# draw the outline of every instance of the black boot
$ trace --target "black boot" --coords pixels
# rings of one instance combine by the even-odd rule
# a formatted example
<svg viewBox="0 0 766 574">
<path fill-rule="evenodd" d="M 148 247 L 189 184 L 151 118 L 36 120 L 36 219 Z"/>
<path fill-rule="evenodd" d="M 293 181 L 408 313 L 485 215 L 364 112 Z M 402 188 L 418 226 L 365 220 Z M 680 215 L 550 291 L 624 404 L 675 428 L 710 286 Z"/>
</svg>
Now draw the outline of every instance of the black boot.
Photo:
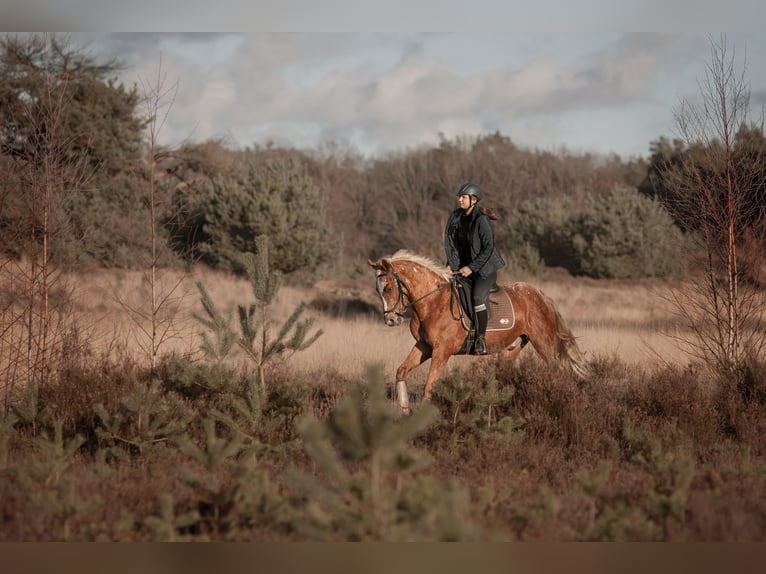
<svg viewBox="0 0 766 574">
<path fill-rule="evenodd" d="M 476 339 L 474 345 L 474 354 L 479 355 L 484 355 L 488 354 L 488 351 L 485 338 L 488 320 L 488 313 L 486 309 L 476 311 Z"/>
<path fill-rule="evenodd" d="M 481 334 L 482 335 L 477 335 L 474 345 L 474 354 L 479 355 L 487 355 L 488 351 L 485 339 L 485 335 Z"/>
</svg>

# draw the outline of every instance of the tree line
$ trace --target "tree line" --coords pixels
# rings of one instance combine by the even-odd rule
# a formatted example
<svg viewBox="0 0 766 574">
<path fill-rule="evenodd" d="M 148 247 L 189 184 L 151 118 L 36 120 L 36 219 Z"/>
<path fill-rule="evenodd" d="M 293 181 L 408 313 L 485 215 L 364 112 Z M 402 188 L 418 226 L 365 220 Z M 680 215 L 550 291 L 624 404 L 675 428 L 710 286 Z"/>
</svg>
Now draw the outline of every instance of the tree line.
<svg viewBox="0 0 766 574">
<path fill-rule="evenodd" d="M 369 158 L 337 143 L 304 150 L 265 144 L 236 149 L 223 140 L 187 143 L 173 149 L 154 149 L 150 159 L 147 131 L 149 121 L 139 89 L 116 83 L 117 61 L 98 62 L 56 36 L 5 36 L 0 43 L 0 244 L 6 254 L 21 258 L 44 243 L 52 261 L 60 263 L 139 268 L 146 257 L 147 239 L 141 232 L 155 222 L 164 250 L 154 256 L 162 266 L 198 262 L 241 273 L 240 254 L 255 251 L 257 236 L 269 235 L 276 266 L 291 280 L 310 280 L 321 275 L 351 275 L 364 272 L 366 259 L 380 257 L 403 247 L 441 260 L 443 224 L 454 205 L 454 192 L 463 181 L 473 180 L 485 189 L 486 201 L 499 215 L 495 237 L 513 273 L 534 272 L 546 266 L 560 266 L 572 273 L 600 277 L 672 276 L 684 273 L 686 236 L 700 227 L 692 221 L 696 202 L 676 182 L 689 171 L 690 157 L 699 163 L 715 142 L 691 143 L 660 137 L 649 145 L 649 158 L 526 149 L 501 132 L 473 137 L 441 138 L 440 143 Z M 763 164 L 766 145 L 762 126 L 742 123 L 731 136 L 734 164 L 749 167 L 746 185 L 749 204 L 748 229 L 761 223 L 764 203 L 763 174 L 752 175 L 753 167 Z M 146 210 L 148 188 L 156 209 Z"/>
</svg>

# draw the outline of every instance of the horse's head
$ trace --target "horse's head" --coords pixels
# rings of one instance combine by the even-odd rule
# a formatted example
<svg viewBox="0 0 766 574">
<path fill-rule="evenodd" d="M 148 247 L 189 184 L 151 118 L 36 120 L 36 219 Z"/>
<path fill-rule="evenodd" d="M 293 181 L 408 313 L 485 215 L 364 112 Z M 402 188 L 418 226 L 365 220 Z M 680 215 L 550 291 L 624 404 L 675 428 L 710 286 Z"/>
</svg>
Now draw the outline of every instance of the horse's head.
<svg viewBox="0 0 766 574">
<path fill-rule="evenodd" d="M 404 314 L 407 308 L 407 296 L 401 280 L 389 259 L 383 259 L 379 262 L 374 262 L 368 259 L 368 264 L 375 270 L 376 276 L 376 290 L 380 297 L 383 305 L 383 310 L 384 322 L 389 326 L 395 326 L 400 324 L 404 318 Z"/>
</svg>

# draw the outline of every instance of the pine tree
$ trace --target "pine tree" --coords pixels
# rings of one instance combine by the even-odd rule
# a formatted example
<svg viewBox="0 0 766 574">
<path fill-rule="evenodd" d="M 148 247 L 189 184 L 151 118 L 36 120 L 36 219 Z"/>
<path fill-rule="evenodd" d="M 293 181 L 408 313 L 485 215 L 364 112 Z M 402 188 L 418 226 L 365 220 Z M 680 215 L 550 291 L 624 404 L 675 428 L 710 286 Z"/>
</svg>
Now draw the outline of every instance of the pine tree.
<svg viewBox="0 0 766 574">
<path fill-rule="evenodd" d="M 252 160 L 244 167 L 238 167 L 235 173 L 217 173 L 200 179 L 188 192 L 177 197 L 176 213 L 188 214 L 184 221 L 178 221 L 178 233 L 195 243 L 184 247 L 194 250 L 204 262 L 214 267 L 240 272 L 242 253 L 258 252 L 258 237 L 267 236 L 271 239 L 272 268 L 295 278 L 313 276 L 337 255 L 340 236 L 333 232 L 326 209 L 328 192 L 311 177 L 305 165 L 298 160 L 273 160 L 259 166 Z"/>
<path fill-rule="evenodd" d="M 200 300 L 206 315 L 206 317 L 196 312 L 191 315 L 209 331 L 199 333 L 202 340 L 201 348 L 207 360 L 212 360 L 216 364 L 220 364 L 223 360 L 232 355 L 236 348 L 237 336 L 231 327 L 232 315 L 230 311 L 226 316 L 218 310 L 203 283 L 199 280 L 196 284 L 200 294 Z"/>
<path fill-rule="evenodd" d="M 387 541 L 406 540 L 462 540 L 472 538 L 476 533 L 467 517 L 468 499 L 464 490 L 454 483 L 441 484 L 432 477 L 420 473 L 430 462 L 430 454 L 414 447 L 411 441 L 437 419 L 438 411 L 432 404 L 424 404 L 410 417 L 402 417 L 395 406 L 385 398 L 382 367 L 378 365 L 369 369 L 367 386 L 352 386 L 327 420 L 320 420 L 310 414 L 300 422 L 299 430 L 306 450 L 320 470 L 322 476 L 316 477 L 295 469 L 289 474 L 289 483 L 301 494 L 306 505 L 299 527 L 310 539 Z"/>
<path fill-rule="evenodd" d="M 248 305 L 237 305 L 240 328 L 237 344 L 256 365 L 259 384 L 264 392 L 266 388 L 265 368 L 267 364 L 276 358 L 307 349 L 324 333 L 321 329 L 310 333 L 315 323 L 315 318 L 300 319 L 308 306 L 302 301 L 293 311 L 277 332 L 273 332 L 274 322 L 271 315 L 282 281 L 281 273 L 271 270 L 269 254 L 270 250 L 269 236 L 259 236 L 256 242 L 257 252 L 239 255 L 240 265 L 244 268 L 256 301 Z M 229 353 L 231 336 L 228 325 L 228 319 L 223 316 L 201 286 L 203 305 L 209 319 L 197 315 L 198 319 L 213 332 L 214 341 L 202 333 L 203 347 L 209 356 L 222 356 Z"/>
</svg>

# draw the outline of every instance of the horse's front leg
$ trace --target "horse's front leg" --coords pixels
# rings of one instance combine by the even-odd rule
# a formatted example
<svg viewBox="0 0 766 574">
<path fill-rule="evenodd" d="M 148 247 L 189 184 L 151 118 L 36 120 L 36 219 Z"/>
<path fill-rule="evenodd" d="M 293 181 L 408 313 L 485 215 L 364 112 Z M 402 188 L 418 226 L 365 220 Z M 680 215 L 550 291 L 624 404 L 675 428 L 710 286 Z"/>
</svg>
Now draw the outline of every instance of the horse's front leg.
<svg viewBox="0 0 766 574">
<path fill-rule="evenodd" d="M 406 358 L 398 368 L 396 374 L 396 389 L 398 401 L 403 413 L 410 414 L 409 397 L 406 384 L 406 378 L 411 371 L 430 358 L 431 358 L 432 350 L 431 346 L 419 340 L 413 347 Z"/>
<path fill-rule="evenodd" d="M 452 352 L 450 348 L 446 346 L 442 346 L 437 349 L 434 349 L 425 387 L 423 400 L 428 401 L 431 399 L 435 385 L 438 382 L 444 371 Z"/>
</svg>

